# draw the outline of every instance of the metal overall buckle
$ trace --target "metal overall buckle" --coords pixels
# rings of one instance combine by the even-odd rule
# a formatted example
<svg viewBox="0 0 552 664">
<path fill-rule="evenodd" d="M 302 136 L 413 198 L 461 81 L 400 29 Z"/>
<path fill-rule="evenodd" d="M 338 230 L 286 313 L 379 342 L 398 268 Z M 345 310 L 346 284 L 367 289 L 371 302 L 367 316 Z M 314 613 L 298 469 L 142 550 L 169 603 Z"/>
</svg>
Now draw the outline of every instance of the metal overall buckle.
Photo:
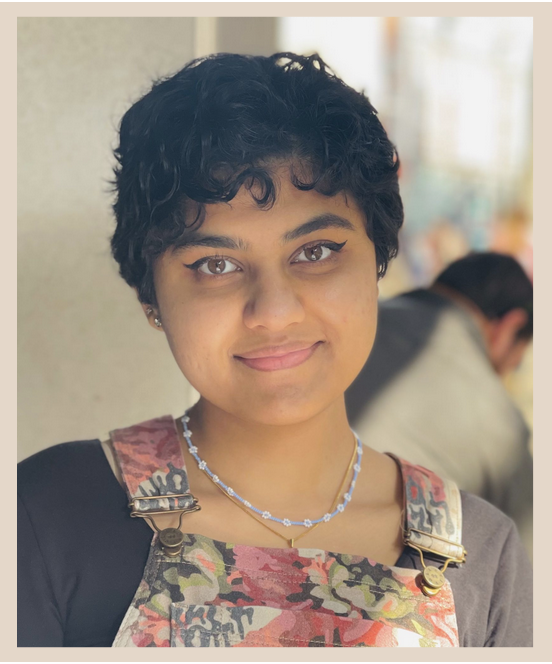
<svg viewBox="0 0 552 664">
<path fill-rule="evenodd" d="M 180 529 L 182 522 L 183 515 L 200 510 L 201 508 L 196 498 L 190 493 L 183 494 L 171 494 L 164 496 L 142 496 L 132 500 L 129 504 L 131 510 L 131 517 L 140 517 L 148 520 L 158 535 L 160 547 L 164 554 L 170 557 L 176 557 L 181 553 L 184 541 L 184 534 Z M 135 500 L 159 500 L 165 498 L 191 498 L 191 504 L 183 508 L 175 509 L 158 510 L 147 512 L 142 512 L 137 510 Z M 155 522 L 153 516 L 172 514 L 180 513 L 179 520 L 177 527 L 172 527 L 161 529 Z"/>
<path fill-rule="evenodd" d="M 410 528 L 405 532 L 404 543 L 417 551 L 420 555 L 420 559 L 422 566 L 422 571 L 418 577 L 419 584 L 423 594 L 429 597 L 437 595 L 445 583 L 445 578 L 444 573 L 450 563 L 461 564 L 465 562 L 467 552 L 461 544 L 420 530 Z M 411 532 L 420 533 L 440 542 L 455 546 L 460 552 L 459 556 L 448 555 L 431 547 L 418 544 L 414 544 L 411 540 Z M 441 569 L 433 565 L 426 565 L 423 554 L 424 551 L 445 559 L 445 561 Z"/>
</svg>

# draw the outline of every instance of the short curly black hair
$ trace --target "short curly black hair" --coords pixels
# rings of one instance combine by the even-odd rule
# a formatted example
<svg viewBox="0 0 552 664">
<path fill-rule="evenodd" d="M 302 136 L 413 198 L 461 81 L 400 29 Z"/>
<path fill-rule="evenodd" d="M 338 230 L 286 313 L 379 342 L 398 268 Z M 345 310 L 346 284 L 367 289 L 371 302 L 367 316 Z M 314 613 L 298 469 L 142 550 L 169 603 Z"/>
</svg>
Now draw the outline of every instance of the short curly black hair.
<svg viewBox="0 0 552 664">
<path fill-rule="evenodd" d="M 113 256 L 120 266 L 120 275 L 136 290 L 142 303 L 156 304 L 153 276 L 154 261 L 169 248 L 181 242 L 191 226 L 200 226 L 205 203 L 230 202 L 242 186 L 247 186 L 259 206 L 266 209 L 275 203 L 276 192 L 271 165 L 283 162 L 300 166 L 289 170 L 292 183 L 300 190 L 313 190 L 329 196 L 342 192 L 351 194 L 366 216 L 367 234 L 374 243 L 379 276 L 384 276 L 388 263 L 398 252 L 398 233 L 404 219 L 398 183 L 399 157 L 367 97 L 343 83 L 318 55 L 306 56 L 280 52 L 269 57 L 220 54 L 194 60 L 173 76 L 155 82 L 151 90 L 128 110 L 121 121 L 118 146 L 114 151 L 117 162 L 114 179 L 116 228 L 111 243 Z"/>
</svg>

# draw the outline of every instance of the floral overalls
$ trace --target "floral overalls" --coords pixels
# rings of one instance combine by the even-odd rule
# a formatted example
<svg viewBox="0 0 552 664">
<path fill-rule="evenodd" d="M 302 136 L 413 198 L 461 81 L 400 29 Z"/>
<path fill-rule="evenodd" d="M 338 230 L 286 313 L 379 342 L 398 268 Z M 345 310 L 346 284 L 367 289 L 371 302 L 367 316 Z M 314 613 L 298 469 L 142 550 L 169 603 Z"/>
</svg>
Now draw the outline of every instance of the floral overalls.
<svg viewBox="0 0 552 664">
<path fill-rule="evenodd" d="M 423 571 L 379 564 L 365 557 L 306 548 L 265 548 L 225 543 L 197 534 L 181 534 L 177 529 L 167 529 L 154 534 L 143 577 L 112 646 L 119 647 L 234 647 L 260 646 L 281 647 L 345 647 L 360 646 L 455 647 L 459 646 L 455 607 L 450 584 L 437 567 L 424 563 Z M 114 432 L 110 435 L 135 516 L 184 512 L 198 508 L 191 494 L 175 422 L 169 415 Z M 405 487 L 405 544 L 432 556 L 440 556 L 445 564 L 461 564 L 466 553 L 461 544 L 461 502 L 457 486 L 422 468 L 397 459 L 402 471 Z"/>
</svg>

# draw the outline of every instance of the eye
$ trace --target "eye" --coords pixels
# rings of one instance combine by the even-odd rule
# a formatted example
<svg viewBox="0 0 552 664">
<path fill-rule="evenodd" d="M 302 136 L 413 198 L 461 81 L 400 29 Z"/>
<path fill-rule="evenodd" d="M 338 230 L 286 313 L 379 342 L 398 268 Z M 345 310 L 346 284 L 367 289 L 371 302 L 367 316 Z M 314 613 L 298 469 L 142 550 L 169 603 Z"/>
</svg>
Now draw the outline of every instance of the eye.
<svg viewBox="0 0 552 664">
<path fill-rule="evenodd" d="M 307 246 L 302 249 L 293 262 L 322 262 L 331 259 L 333 253 L 337 253 L 342 249 L 346 242 L 338 244 L 331 242 L 319 242 L 319 243 Z M 300 258 L 303 254 L 305 258 Z"/>
<path fill-rule="evenodd" d="M 199 275 L 216 278 L 242 271 L 242 269 L 230 260 L 219 255 L 203 257 L 191 264 L 184 264 L 185 267 L 195 272 Z M 339 243 L 325 241 L 311 244 L 303 247 L 291 263 L 322 263 L 330 262 L 335 254 L 340 251 L 347 242 Z"/>
<path fill-rule="evenodd" d="M 198 260 L 191 264 L 184 264 L 185 267 L 202 276 L 215 277 L 227 275 L 237 271 L 241 271 L 241 269 L 229 260 L 219 256 L 208 256 Z"/>
<path fill-rule="evenodd" d="M 226 259 L 218 257 L 210 257 L 203 260 L 197 267 L 197 271 L 203 274 L 212 276 L 223 275 L 236 271 L 238 267 Z"/>
</svg>

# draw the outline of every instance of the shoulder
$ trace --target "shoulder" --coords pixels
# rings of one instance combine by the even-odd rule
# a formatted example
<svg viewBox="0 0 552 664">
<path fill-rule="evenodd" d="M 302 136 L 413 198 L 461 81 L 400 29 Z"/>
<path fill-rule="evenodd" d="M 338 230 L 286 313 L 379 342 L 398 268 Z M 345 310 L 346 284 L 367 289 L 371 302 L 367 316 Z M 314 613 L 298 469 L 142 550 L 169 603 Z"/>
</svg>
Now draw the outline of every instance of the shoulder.
<svg viewBox="0 0 552 664">
<path fill-rule="evenodd" d="M 468 561 L 475 557 L 480 561 L 485 560 L 486 574 L 493 572 L 503 574 L 509 565 L 514 567 L 523 576 L 532 575 L 532 568 L 528 554 L 521 540 L 516 524 L 511 518 L 496 507 L 480 497 L 461 491 L 463 527 L 463 542 L 468 554 L 473 551 L 475 556 L 469 555 Z"/>
<path fill-rule="evenodd" d="M 140 581 L 151 542 L 151 528 L 141 519 L 131 519 L 128 507 L 128 498 L 112 471 L 99 439 L 58 444 L 23 460 L 18 466 L 18 559 L 20 624 L 26 626 L 30 615 L 35 629 L 27 630 L 19 645 L 79 645 L 108 646 Z"/>
<path fill-rule="evenodd" d="M 425 504 L 425 516 L 429 521 L 446 522 L 454 512 L 460 519 L 462 544 L 466 551 L 466 561 L 457 567 L 449 566 L 446 575 L 452 586 L 461 646 L 526 646 L 532 643 L 532 567 L 513 520 L 493 505 L 479 497 L 457 489 L 455 484 L 420 466 L 415 466 L 401 460 L 403 468 L 407 470 L 405 480 L 408 502 L 412 504 L 414 516 L 423 518 L 419 511 L 420 503 Z M 409 551 L 413 566 L 420 568 L 420 560 Z"/>
<path fill-rule="evenodd" d="M 466 645 L 478 645 L 511 647 L 532 645 L 532 566 L 513 521 L 498 509 L 479 497 L 461 491 L 463 514 L 463 542 L 467 552 L 467 562 L 458 570 L 454 570 L 453 588 L 459 612 L 464 623 L 471 626 L 466 635 Z M 476 620 L 479 611 L 485 618 L 485 630 L 480 637 L 484 642 L 474 643 L 469 637 L 469 633 L 475 634 L 481 629 Z M 474 606 L 478 607 L 477 611 L 472 610 Z"/>
<path fill-rule="evenodd" d="M 18 463 L 18 496 L 30 515 L 39 515 L 43 519 L 47 514 L 49 523 L 59 515 L 66 514 L 73 510 L 89 511 L 93 503 L 97 503 L 104 496 L 117 496 L 122 490 L 108 462 L 99 440 L 85 440 L 59 444 L 41 451 Z"/>
<path fill-rule="evenodd" d="M 448 301 L 444 298 L 437 296 L 432 292 L 425 289 L 418 289 L 405 292 L 390 298 L 384 298 L 379 301 L 379 308 L 385 311 L 417 311 L 421 308 L 433 309 L 438 308 L 443 308 L 448 306 Z"/>
<path fill-rule="evenodd" d="M 21 462 L 18 466 L 18 519 L 32 530 L 49 564 L 57 567 L 71 559 L 89 556 L 91 551 L 99 551 L 103 557 L 109 549 L 108 542 L 127 537 L 124 530 L 130 528 L 132 537 L 134 519 L 130 518 L 126 493 L 112 470 L 99 440 L 91 440 L 60 444 L 46 449 Z M 146 523 L 138 524 L 138 538 L 141 530 L 150 531 Z"/>
<path fill-rule="evenodd" d="M 471 543 L 486 541 L 491 538 L 495 544 L 494 550 L 499 542 L 507 539 L 516 528 L 513 520 L 495 506 L 476 495 L 460 490 L 455 482 L 440 475 L 422 466 L 411 463 L 396 457 L 402 468 L 408 502 L 416 503 L 425 502 L 428 509 L 435 510 L 441 501 L 446 502 L 446 512 L 453 512 L 459 516 L 463 543 L 466 549 Z"/>
<path fill-rule="evenodd" d="M 463 539 L 467 550 L 470 545 L 477 550 L 484 543 L 492 542 L 492 549 L 496 557 L 500 555 L 500 546 L 517 530 L 513 520 L 499 509 L 485 500 L 473 494 L 460 491 L 462 506 Z"/>
<path fill-rule="evenodd" d="M 82 472 L 87 476 L 98 466 L 102 466 L 103 451 L 99 440 L 85 440 L 58 444 L 38 452 L 18 463 L 18 478 L 19 488 L 25 491 L 32 491 L 41 492 L 45 485 L 50 485 L 57 480 L 71 481 L 77 472 L 82 480 Z"/>
<path fill-rule="evenodd" d="M 100 439 L 89 439 L 62 443 L 51 446 L 40 451 L 26 458 L 18 463 L 18 470 L 21 472 L 32 472 L 33 469 L 45 467 L 51 467 L 60 462 L 64 462 L 70 459 L 73 460 L 93 456 L 100 448 Z"/>
<path fill-rule="evenodd" d="M 405 322 L 409 323 L 414 327 L 408 329 L 409 336 L 416 336 L 424 332 L 429 333 L 444 306 L 441 302 L 433 299 L 428 291 L 419 290 L 405 293 L 387 299 L 381 299 L 378 303 L 378 330 L 385 329 L 386 333 L 405 334 L 404 329 L 396 331 L 396 325 Z M 380 331 L 380 340 L 382 333 Z"/>
<path fill-rule="evenodd" d="M 501 530 L 507 530 L 514 526 L 512 520 L 499 509 L 479 496 L 460 490 L 464 519 L 468 523 L 470 524 L 470 528 L 485 530 L 488 526 L 492 526 Z"/>
<path fill-rule="evenodd" d="M 475 556 L 468 555 L 468 561 L 485 559 L 488 572 L 498 569 L 507 542 L 520 541 L 516 526 L 512 519 L 492 504 L 477 496 L 459 489 L 454 481 L 443 477 L 419 465 L 414 465 L 396 457 L 402 469 L 408 519 L 411 526 L 426 531 L 433 530 L 433 535 L 442 536 L 462 544 L 468 552 L 476 552 Z"/>
</svg>

